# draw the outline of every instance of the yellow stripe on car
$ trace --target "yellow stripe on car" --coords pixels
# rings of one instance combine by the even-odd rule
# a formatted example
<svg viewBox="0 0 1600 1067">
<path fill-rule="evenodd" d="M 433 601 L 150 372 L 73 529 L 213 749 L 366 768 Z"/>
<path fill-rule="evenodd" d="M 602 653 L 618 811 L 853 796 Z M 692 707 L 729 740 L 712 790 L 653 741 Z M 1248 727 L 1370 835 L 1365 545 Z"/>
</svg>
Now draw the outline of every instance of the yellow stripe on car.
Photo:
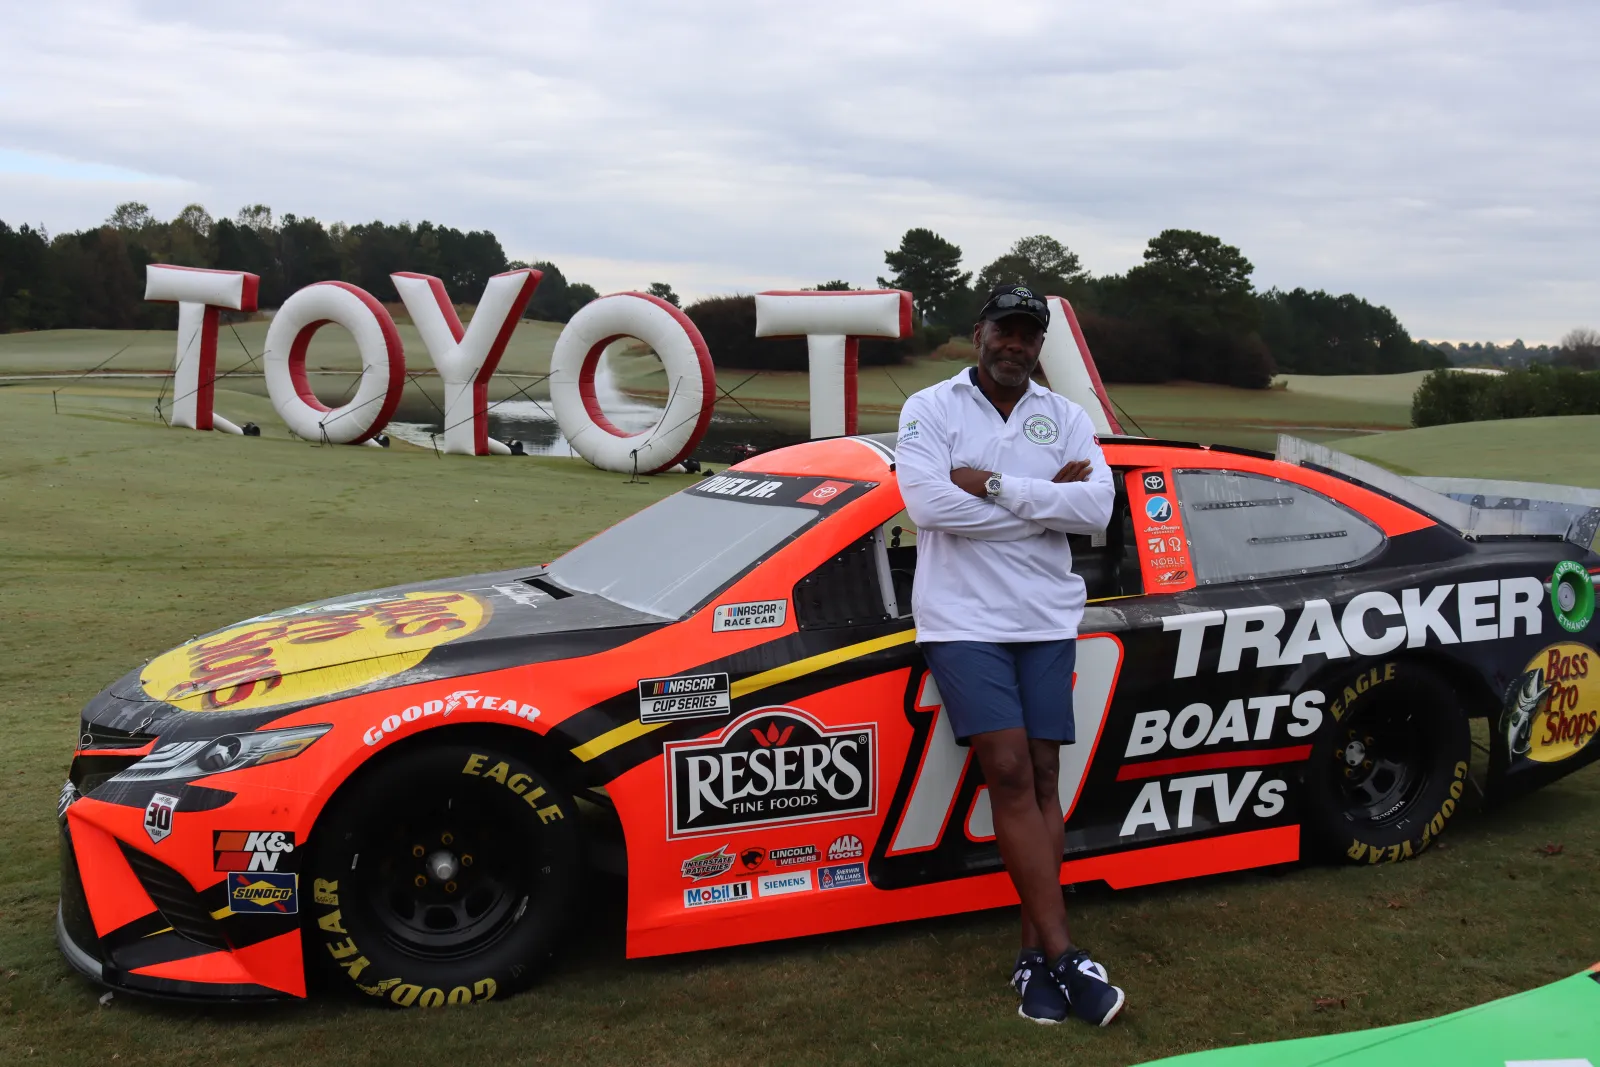
<svg viewBox="0 0 1600 1067">
<path fill-rule="evenodd" d="M 907 630 L 842 647 L 740 679 L 731 686 L 730 699 L 735 699 L 842 663 L 887 649 L 915 641 L 916 629 Z M 635 720 L 624 724 L 572 749 L 572 754 L 582 761 L 589 761 L 615 748 L 661 727 L 667 723 L 645 723 Z"/>
</svg>

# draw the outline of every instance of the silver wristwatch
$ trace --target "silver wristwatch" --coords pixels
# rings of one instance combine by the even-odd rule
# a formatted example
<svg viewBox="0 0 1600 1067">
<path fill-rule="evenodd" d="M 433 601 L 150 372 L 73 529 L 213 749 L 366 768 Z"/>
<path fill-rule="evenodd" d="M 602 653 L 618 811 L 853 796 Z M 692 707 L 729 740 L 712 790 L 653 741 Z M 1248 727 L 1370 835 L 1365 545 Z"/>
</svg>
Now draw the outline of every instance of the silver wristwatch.
<svg viewBox="0 0 1600 1067">
<path fill-rule="evenodd" d="M 985 482 L 985 492 L 987 497 L 992 498 L 998 497 L 1001 487 L 1001 475 L 993 472 Z"/>
</svg>

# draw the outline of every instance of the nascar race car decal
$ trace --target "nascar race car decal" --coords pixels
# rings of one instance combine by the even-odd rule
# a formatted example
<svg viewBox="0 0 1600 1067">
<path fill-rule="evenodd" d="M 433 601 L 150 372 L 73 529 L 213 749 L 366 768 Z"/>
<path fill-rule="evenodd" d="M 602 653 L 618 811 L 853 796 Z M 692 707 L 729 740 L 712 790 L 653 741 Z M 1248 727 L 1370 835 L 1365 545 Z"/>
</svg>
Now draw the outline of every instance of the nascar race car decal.
<svg viewBox="0 0 1600 1067">
<path fill-rule="evenodd" d="M 559 936 L 572 928 L 591 868 L 627 878 L 627 950 L 634 956 L 690 951 L 1014 903 L 999 859 L 987 791 L 969 749 L 957 743 L 917 646 L 910 608 L 917 537 L 896 489 L 892 438 L 821 440 L 764 454 L 670 496 L 549 564 L 339 597 L 231 625 L 157 657 L 89 701 L 59 811 L 64 869 L 57 939 L 74 967 L 117 989 L 234 1000 L 306 995 L 308 972 L 386 1005 L 426 1008 L 494 999 L 537 981 Z M 1498 496 L 1483 486 L 1437 490 L 1292 441 L 1283 456 L 1118 437 L 1102 440 L 1119 489 L 1105 536 L 1072 537 L 1073 567 L 1088 591 L 1073 696 L 1079 742 L 1063 749 L 1059 790 L 1066 823 L 1061 879 L 1127 887 L 1321 856 L 1362 866 L 1413 858 L 1447 830 L 1474 776 L 1491 796 L 1536 789 L 1600 754 L 1591 545 L 1600 516 L 1554 485 L 1539 500 Z M 1470 720 L 1490 724 L 1487 770 L 1473 771 Z"/>
</svg>

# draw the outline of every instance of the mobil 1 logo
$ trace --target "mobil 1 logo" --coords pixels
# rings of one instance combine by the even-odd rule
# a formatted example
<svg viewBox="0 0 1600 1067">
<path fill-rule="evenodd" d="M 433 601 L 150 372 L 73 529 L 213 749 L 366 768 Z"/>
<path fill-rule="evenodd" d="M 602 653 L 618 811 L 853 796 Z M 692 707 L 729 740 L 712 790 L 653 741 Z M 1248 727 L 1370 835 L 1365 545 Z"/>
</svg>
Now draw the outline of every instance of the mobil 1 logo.
<svg viewBox="0 0 1600 1067">
<path fill-rule="evenodd" d="M 644 724 L 725 715 L 731 710 L 728 673 L 706 673 L 661 678 L 643 679 L 638 682 L 640 708 L 639 718 Z"/>
<path fill-rule="evenodd" d="M 669 743 L 665 746 L 669 798 L 668 837 L 673 838 L 748 828 L 813 822 L 875 812 L 876 805 L 876 724 L 827 728 L 797 708 L 779 706 L 760 709 L 742 717 L 716 737 Z"/>
</svg>

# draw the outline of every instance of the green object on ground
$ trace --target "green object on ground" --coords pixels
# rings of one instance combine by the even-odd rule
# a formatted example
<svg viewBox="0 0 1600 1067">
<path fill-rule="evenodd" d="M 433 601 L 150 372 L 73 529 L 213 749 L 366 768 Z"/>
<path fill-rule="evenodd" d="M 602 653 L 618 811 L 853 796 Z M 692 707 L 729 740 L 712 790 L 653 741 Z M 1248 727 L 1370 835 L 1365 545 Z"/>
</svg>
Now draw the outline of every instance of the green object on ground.
<svg viewBox="0 0 1600 1067">
<path fill-rule="evenodd" d="M 1536 989 L 1436 1018 L 1372 1030 L 1221 1049 L 1152 1061 L 1146 1067 L 1406 1067 L 1438 1064 L 1453 1067 L 1578 1067 L 1600 1061 L 1600 972 L 1591 970 Z"/>
</svg>

